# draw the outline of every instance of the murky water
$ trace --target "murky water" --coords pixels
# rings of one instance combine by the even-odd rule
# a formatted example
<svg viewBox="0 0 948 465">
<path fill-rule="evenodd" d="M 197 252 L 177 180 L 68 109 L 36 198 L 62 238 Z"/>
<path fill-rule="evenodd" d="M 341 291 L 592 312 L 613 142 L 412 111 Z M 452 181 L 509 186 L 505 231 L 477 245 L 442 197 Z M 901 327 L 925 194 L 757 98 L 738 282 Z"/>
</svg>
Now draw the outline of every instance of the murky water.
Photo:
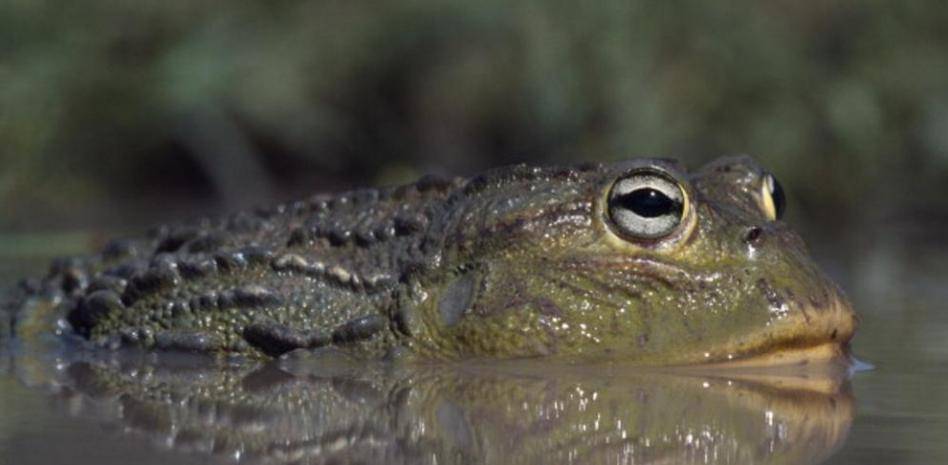
<svg viewBox="0 0 948 465">
<path fill-rule="evenodd" d="M 819 254 L 848 290 L 864 320 L 855 344 L 856 354 L 877 366 L 874 370 L 852 374 L 829 366 L 796 371 L 711 373 L 650 371 L 618 366 L 555 367 L 541 362 L 413 367 L 346 363 L 323 357 L 254 365 L 218 366 L 200 358 L 125 354 L 93 354 L 25 347 L 5 351 L 0 359 L 0 464 L 396 463 L 415 464 L 482 463 L 673 464 L 948 463 L 948 308 L 948 256 L 938 247 L 896 241 L 863 253 Z M 19 266 L 5 274 L 21 274 Z"/>
</svg>

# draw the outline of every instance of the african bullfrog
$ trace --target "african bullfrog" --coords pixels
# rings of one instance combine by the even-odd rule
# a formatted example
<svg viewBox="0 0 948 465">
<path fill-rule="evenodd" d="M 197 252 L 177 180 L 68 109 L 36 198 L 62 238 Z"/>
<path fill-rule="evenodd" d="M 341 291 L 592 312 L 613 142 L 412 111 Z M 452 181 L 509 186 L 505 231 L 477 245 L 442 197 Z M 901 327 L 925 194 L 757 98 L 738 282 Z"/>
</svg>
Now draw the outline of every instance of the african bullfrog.
<svg viewBox="0 0 948 465">
<path fill-rule="evenodd" d="M 277 356 L 300 349 L 339 350 L 356 356 L 436 359 L 548 357 L 570 361 L 619 360 L 649 365 L 710 364 L 748 365 L 804 362 L 845 356 L 857 320 L 844 294 L 811 260 L 800 237 L 781 220 L 786 202 L 778 180 L 749 157 L 721 158 L 692 174 L 670 159 L 642 159 L 567 167 L 508 166 L 466 179 L 425 177 L 410 185 L 315 196 L 303 201 L 179 225 L 155 228 L 145 239 L 111 241 L 99 255 L 56 261 L 45 279 L 22 283 L 20 297 L 8 305 L 8 332 L 33 335 L 56 331 L 77 336 L 99 347 Z"/>
</svg>

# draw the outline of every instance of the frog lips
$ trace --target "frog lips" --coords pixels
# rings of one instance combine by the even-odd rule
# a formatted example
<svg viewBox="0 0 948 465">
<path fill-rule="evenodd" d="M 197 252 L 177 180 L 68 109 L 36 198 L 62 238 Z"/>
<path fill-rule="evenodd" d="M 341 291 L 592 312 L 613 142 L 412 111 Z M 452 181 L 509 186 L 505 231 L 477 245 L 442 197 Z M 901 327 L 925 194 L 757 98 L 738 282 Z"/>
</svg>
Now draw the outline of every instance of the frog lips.
<svg viewBox="0 0 948 465">
<path fill-rule="evenodd" d="M 754 367 L 796 365 L 849 360 L 849 343 L 859 323 L 851 305 L 842 292 L 834 288 L 828 292 L 825 300 L 818 303 L 794 304 L 786 312 L 775 318 L 762 330 L 748 336 L 730 341 L 723 350 L 703 354 L 707 364 L 718 364 L 733 367 Z"/>
</svg>

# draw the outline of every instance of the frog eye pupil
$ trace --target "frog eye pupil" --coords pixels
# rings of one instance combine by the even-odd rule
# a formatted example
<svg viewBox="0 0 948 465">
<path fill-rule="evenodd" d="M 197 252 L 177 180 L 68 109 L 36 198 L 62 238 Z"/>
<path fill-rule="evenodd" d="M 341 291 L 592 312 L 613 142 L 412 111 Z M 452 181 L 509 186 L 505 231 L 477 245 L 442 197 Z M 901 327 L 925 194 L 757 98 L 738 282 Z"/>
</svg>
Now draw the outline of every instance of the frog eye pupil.
<svg viewBox="0 0 948 465">
<path fill-rule="evenodd" d="M 784 215 L 786 210 L 786 198 L 785 193 L 781 185 L 773 175 L 768 175 L 768 186 L 771 197 L 772 198 L 777 219 L 781 219 Z"/>
<path fill-rule="evenodd" d="M 682 206 L 658 190 L 650 188 L 642 188 L 620 196 L 617 200 L 620 205 L 625 208 L 644 218 L 655 218 L 673 213 L 680 212 Z"/>
<path fill-rule="evenodd" d="M 627 240 L 652 240 L 665 237 L 677 230 L 684 216 L 686 197 L 682 187 L 675 179 L 663 173 L 650 170 L 631 173 L 617 180 L 613 185 L 608 198 L 608 217 L 615 232 Z"/>
<path fill-rule="evenodd" d="M 774 200 L 774 208 L 777 212 L 777 219 L 783 218 L 783 214 L 787 212 L 787 196 L 783 193 L 783 188 L 777 180 L 777 178 L 770 176 L 771 181 L 770 184 L 770 195 Z"/>
</svg>

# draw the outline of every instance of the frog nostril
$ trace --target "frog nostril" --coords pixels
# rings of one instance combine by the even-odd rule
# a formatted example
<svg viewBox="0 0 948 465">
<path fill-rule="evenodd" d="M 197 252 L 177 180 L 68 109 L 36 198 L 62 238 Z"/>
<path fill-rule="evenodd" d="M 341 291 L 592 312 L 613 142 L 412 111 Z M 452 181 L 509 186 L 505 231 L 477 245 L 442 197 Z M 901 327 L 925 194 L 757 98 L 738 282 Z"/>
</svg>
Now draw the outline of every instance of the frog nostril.
<svg viewBox="0 0 948 465">
<path fill-rule="evenodd" d="M 744 235 L 743 239 L 745 243 L 751 244 L 755 244 L 759 243 L 762 238 L 762 234 L 763 232 L 761 228 L 756 226 L 754 226 L 747 229 Z"/>
</svg>

